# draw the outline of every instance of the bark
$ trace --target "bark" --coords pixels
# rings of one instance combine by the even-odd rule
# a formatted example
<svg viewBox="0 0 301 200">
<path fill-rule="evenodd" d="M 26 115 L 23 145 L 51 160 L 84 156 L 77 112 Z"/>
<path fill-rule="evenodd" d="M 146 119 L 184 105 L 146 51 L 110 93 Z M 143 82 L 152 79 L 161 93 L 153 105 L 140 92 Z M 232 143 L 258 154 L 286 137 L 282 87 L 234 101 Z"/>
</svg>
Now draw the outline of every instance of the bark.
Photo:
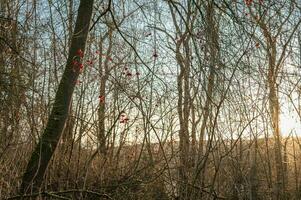
<svg viewBox="0 0 301 200">
<path fill-rule="evenodd" d="M 275 195 L 274 199 L 278 200 L 283 199 L 282 197 L 284 193 L 284 182 L 282 158 L 282 148 L 280 131 L 279 122 L 280 111 L 279 108 L 279 101 L 277 93 L 278 85 L 276 84 L 276 80 L 277 74 L 275 70 L 276 62 L 276 46 L 275 42 L 270 42 L 269 63 L 268 83 L 269 91 L 269 109 L 271 116 L 271 121 L 273 130 L 274 140 L 274 151 L 275 155 L 276 173 L 276 180 Z"/>
<path fill-rule="evenodd" d="M 279 63 L 282 61 L 285 50 L 285 47 L 283 50 L 282 55 L 278 61 L 276 61 L 277 50 L 276 43 L 277 38 L 272 35 L 267 25 L 262 21 L 258 21 L 260 27 L 262 31 L 265 38 L 267 47 L 268 69 L 267 79 L 268 93 L 268 97 L 270 117 L 272 127 L 273 131 L 274 143 L 275 165 L 276 171 L 276 181 L 274 195 L 274 199 L 280 200 L 284 198 L 285 189 L 284 180 L 284 175 L 282 159 L 282 149 L 280 129 L 279 125 L 280 121 L 279 116 L 280 118 L 280 106 L 278 94 L 278 90 L 277 77 L 279 73 Z"/>
<path fill-rule="evenodd" d="M 196 111 L 195 105 L 193 105 L 193 97 L 191 100 L 191 122 L 191 151 L 190 149 L 191 164 L 192 168 L 195 168 L 197 163 L 196 164 L 197 158 L 197 135 L 197 128 L 201 118 L 196 119 L 196 115 L 197 116 L 195 109 Z"/>
<path fill-rule="evenodd" d="M 251 164 L 250 171 L 250 200 L 257 200 L 258 198 L 258 183 L 257 166 L 258 142 L 258 137 L 255 137 L 254 142 L 254 143 L 251 148 L 251 156 L 250 154 L 251 159 L 250 166 Z"/>
<path fill-rule="evenodd" d="M 105 135 L 105 103 L 106 99 L 105 92 L 107 76 L 106 73 L 107 70 L 104 71 L 103 68 L 103 63 L 102 58 L 103 50 L 102 45 L 103 41 L 101 39 L 99 46 L 100 55 L 99 58 L 99 66 L 100 82 L 99 97 L 100 99 L 98 111 L 98 137 L 100 148 L 100 152 L 104 154 L 106 152 L 106 148 L 105 146 L 106 142 Z"/>
<path fill-rule="evenodd" d="M 203 110 L 203 117 L 200 129 L 199 147 L 199 151 L 198 158 L 199 156 L 199 161 L 203 159 L 204 155 L 204 149 L 205 133 L 211 111 L 212 103 L 213 96 L 216 76 L 216 70 L 218 69 L 219 55 L 218 28 L 215 21 L 214 16 L 214 9 L 213 4 L 211 1 L 206 7 L 206 41 L 207 39 L 206 49 L 209 53 L 209 61 L 208 59 L 209 72 L 207 85 L 206 92 L 206 97 L 205 104 Z M 204 187 L 205 169 L 201 169 L 200 177 L 198 183 L 200 187 Z"/>
<path fill-rule="evenodd" d="M 55 101 L 46 127 L 33 153 L 32 154 L 23 177 L 20 192 L 22 194 L 39 191 L 49 162 L 55 150 L 64 129 L 65 123 L 67 119 L 72 96 L 77 79 L 80 73 L 80 68 L 76 65 L 75 67 L 73 61 L 75 60 L 80 63 L 80 57 L 78 54 L 79 50 L 84 51 L 89 28 L 89 24 L 91 19 L 93 6 L 93 0 L 81 0 L 79 5 L 78 14 L 72 39 L 66 66 L 56 94 Z"/>
<path fill-rule="evenodd" d="M 283 152 L 284 153 L 283 158 L 283 173 L 284 189 L 286 189 L 286 187 L 288 184 L 288 172 L 289 168 L 288 161 L 289 163 L 288 159 L 288 155 L 289 153 L 287 149 L 289 137 L 288 137 L 285 142 Z M 285 196 L 286 194 L 287 196 L 286 191 L 283 191 L 285 192 Z"/>
<path fill-rule="evenodd" d="M 188 182 L 188 175 L 189 161 L 188 157 L 189 149 L 189 137 L 188 124 L 189 110 L 188 106 L 189 96 L 188 91 L 189 93 L 189 88 L 188 77 L 189 71 L 190 70 L 185 67 L 181 67 L 181 71 L 178 77 L 178 90 L 179 94 L 178 101 L 178 110 L 180 125 L 179 135 L 180 141 L 180 165 L 179 169 L 180 183 L 180 198 L 183 199 L 188 199 L 188 186 L 187 188 Z"/>
<path fill-rule="evenodd" d="M 106 98 L 106 88 L 107 82 L 109 75 L 109 61 L 110 61 L 109 57 L 111 53 L 112 49 L 112 35 L 113 33 L 111 29 L 109 29 L 108 36 L 109 44 L 108 49 L 105 54 L 108 56 L 106 57 L 103 62 L 102 55 L 104 54 L 102 45 L 106 37 L 100 40 L 99 47 L 100 54 L 99 59 L 99 64 L 100 84 L 100 90 L 99 88 L 100 99 L 98 113 L 98 137 L 100 148 L 100 152 L 104 154 L 106 154 L 107 150 L 106 144 L 107 142 L 105 124 Z"/>
<path fill-rule="evenodd" d="M 190 68 L 188 36 L 187 38 L 186 35 L 182 35 L 183 39 L 183 43 L 186 55 L 184 57 L 180 49 L 181 47 L 181 42 L 178 42 L 176 46 L 176 58 L 177 62 L 180 67 L 180 72 L 177 78 L 177 83 L 178 97 L 177 108 L 179 119 L 180 126 L 179 135 L 180 164 L 179 169 L 179 176 L 180 180 L 179 187 L 179 195 L 181 199 L 189 199 L 188 184 L 189 160 L 189 152 L 190 146 L 189 135 L 189 131 L 188 127 L 189 125 L 190 103 L 190 91 L 189 78 Z"/>
<path fill-rule="evenodd" d="M 201 157 L 203 154 L 203 150 L 204 146 L 203 142 L 205 134 L 205 131 L 210 112 L 210 108 L 212 103 L 212 97 L 214 88 L 215 80 L 215 70 L 219 67 L 217 66 L 218 62 L 218 52 L 219 48 L 218 37 L 218 29 L 215 23 L 213 6 L 212 2 L 207 5 L 207 8 L 206 27 L 207 46 L 209 53 L 210 58 L 209 59 L 209 73 L 206 94 L 206 102 L 205 100 L 203 119 L 200 131 L 200 138 L 199 145 L 200 153 Z"/>
</svg>

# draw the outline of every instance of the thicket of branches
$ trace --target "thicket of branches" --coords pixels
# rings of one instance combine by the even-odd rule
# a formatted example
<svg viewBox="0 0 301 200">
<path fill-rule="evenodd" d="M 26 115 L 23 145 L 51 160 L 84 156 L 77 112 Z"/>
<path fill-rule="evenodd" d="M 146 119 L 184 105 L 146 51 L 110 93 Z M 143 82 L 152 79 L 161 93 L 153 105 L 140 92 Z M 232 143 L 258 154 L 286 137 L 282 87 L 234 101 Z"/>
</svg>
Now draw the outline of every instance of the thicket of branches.
<svg viewBox="0 0 301 200">
<path fill-rule="evenodd" d="M 301 3 L 296 0 L 284 1 L 244 0 L 133 0 L 43 0 L 39 1 L 19 0 L 0 0 L 0 199 L 225 199 L 238 200 L 277 199 L 301 199 L 301 143 L 298 130 L 288 131 L 283 116 L 301 123 L 301 75 Z"/>
</svg>

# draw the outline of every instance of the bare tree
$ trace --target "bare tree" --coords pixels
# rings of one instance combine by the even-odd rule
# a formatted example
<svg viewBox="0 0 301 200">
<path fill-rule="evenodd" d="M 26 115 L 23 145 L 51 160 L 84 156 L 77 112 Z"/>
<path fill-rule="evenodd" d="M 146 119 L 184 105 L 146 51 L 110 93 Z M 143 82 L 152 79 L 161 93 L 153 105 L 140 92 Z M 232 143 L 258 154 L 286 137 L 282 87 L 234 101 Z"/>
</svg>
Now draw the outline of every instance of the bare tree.
<svg viewBox="0 0 301 200">
<path fill-rule="evenodd" d="M 93 0 L 81 1 L 79 6 L 77 19 L 72 39 L 65 71 L 62 77 L 56 96 L 52 111 L 47 124 L 45 130 L 30 159 L 23 177 L 20 193 L 22 194 L 39 191 L 49 162 L 54 152 L 64 129 L 65 123 L 68 116 L 72 94 L 78 77 L 82 68 L 82 59 L 84 55 L 86 41 L 89 29 L 89 24 L 92 14 Z"/>
</svg>

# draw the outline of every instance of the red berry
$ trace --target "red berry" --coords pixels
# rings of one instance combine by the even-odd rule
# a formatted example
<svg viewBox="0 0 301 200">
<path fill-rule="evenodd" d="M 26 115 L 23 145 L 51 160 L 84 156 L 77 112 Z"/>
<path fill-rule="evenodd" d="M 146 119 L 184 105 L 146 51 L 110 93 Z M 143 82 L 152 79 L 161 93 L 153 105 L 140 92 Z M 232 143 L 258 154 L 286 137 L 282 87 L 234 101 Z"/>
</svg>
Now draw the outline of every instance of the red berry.
<svg viewBox="0 0 301 200">
<path fill-rule="evenodd" d="M 253 0 L 245 0 L 246 5 L 249 6 L 252 4 Z"/>
<path fill-rule="evenodd" d="M 81 58 L 83 58 L 84 54 L 82 50 L 80 49 L 77 50 L 77 55 Z"/>
<path fill-rule="evenodd" d="M 72 61 L 73 66 L 77 66 L 78 64 L 79 63 L 75 60 Z"/>
<path fill-rule="evenodd" d="M 103 103 L 104 103 L 105 99 L 105 96 L 101 95 L 99 97 L 100 102 Z"/>
</svg>

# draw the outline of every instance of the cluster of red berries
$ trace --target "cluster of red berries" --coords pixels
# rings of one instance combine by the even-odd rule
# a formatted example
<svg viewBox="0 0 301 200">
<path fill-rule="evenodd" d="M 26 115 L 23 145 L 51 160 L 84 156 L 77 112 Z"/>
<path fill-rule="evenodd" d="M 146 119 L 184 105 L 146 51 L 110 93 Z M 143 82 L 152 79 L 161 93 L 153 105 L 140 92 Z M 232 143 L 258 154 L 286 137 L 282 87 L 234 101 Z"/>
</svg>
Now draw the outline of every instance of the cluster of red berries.
<svg viewBox="0 0 301 200">
<path fill-rule="evenodd" d="M 245 0 L 245 4 L 248 6 L 250 6 L 252 4 L 253 0 Z"/>
<path fill-rule="evenodd" d="M 104 103 L 105 101 L 105 96 L 101 95 L 100 94 L 99 99 L 100 103 Z"/>
<path fill-rule="evenodd" d="M 126 67 L 125 66 L 123 74 L 128 77 L 129 77 L 129 78 L 133 76 L 133 73 Z M 137 71 L 135 75 L 138 76 L 141 74 L 138 72 Z"/>
<path fill-rule="evenodd" d="M 81 61 L 84 56 L 84 52 L 80 49 L 78 49 L 76 53 L 76 57 L 72 62 L 73 68 L 76 68 L 80 70 L 80 72 L 82 72 L 84 67 L 84 66 Z"/>
<path fill-rule="evenodd" d="M 253 2 L 253 0 L 245 0 L 245 4 L 248 6 L 252 6 L 251 5 Z M 263 4 L 263 0 L 259 0 L 259 4 Z"/>
</svg>

